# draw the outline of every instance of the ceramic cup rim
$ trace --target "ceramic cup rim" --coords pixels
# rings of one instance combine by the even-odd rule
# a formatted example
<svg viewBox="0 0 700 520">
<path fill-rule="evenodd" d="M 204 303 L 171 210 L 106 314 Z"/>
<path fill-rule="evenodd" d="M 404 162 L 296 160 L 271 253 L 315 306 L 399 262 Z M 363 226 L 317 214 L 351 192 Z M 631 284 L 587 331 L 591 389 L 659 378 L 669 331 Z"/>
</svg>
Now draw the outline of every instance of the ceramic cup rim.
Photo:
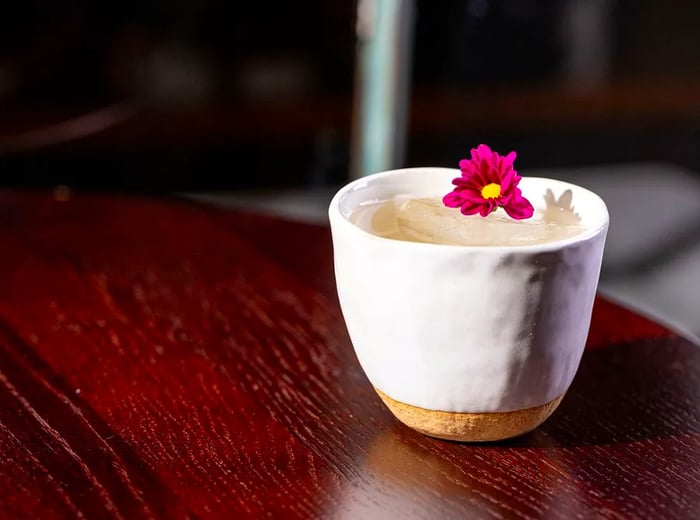
<svg viewBox="0 0 700 520">
<path fill-rule="evenodd" d="M 384 171 L 372 174 L 352 181 L 340 188 L 333 197 L 329 205 L 328 213 L 331 223 L 342 228 L 346 232 L 362 240 L 372 240 L 389 243 L 394 247 L 410 250 L 457 250 L 466 252 L 473 251 L 498 253 L 509 252 L 521 252 L 527 254 L 558 250 L 593 238 L 607 231 L 610 219 L 608 209 L 603 199 L 595 193 L 579 185 L 551 178 L 522 176 L 522 183 L 529 184 L 534 183 L 549 184 L 556 187 L 586 194 L 593 202 L 597 209 L 592 218 L 598 225 L 586 226 L 580 233 L 568 238 L 536 244 L 495 246 L 491 245 L 465 245 L 443 244 L 403 241 L 379 236 L 371 233 L 352 223 L 341 210 L 341 202 L 351 192 L 365 188 L 372 183 L 386 179 L 392 179 L 409 174 L 427 173 L 431 172 L 454 178 L 460 176 L 460 170 L 442 167 L 411 167 Z"/>
</svg>

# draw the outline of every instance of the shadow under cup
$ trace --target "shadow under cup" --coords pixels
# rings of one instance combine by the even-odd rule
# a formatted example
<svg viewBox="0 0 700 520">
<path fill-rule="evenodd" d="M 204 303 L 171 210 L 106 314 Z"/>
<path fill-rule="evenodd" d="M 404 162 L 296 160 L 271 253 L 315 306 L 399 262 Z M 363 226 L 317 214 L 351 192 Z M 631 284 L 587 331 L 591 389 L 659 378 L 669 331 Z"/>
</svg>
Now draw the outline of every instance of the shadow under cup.
<svg viewBox="0 0 700 520">
<path fill-rule="evenodd" d="M 440 197 L 452 189 L 451 180 L 460 175 L 459 170 L 440 168 L 413 168 L 379 173 L 349 183 L 336 194 L 329 207 L 337 288 L 343 314 L 356 355 L 372 386 L 398 419 L 415 429 L 431 436 L 464 441 L 487 441 L 514 437 L 536 428 L 555 410 L 575 376 L 587 337 L 609 219 L 606 205 L 596 194 L 574 185 L 550 179 L 523 178 L 519 186 L 537 210 L 545 210 L 549 200 L 565 195 L 580 218 L 581 233 L 567 239 L 527 246 L 457 246 L 400 241 L 373 235 L 350 222 L 349 215 L 362 204 L 390 200 L 393 196 Z"/>
</svg>

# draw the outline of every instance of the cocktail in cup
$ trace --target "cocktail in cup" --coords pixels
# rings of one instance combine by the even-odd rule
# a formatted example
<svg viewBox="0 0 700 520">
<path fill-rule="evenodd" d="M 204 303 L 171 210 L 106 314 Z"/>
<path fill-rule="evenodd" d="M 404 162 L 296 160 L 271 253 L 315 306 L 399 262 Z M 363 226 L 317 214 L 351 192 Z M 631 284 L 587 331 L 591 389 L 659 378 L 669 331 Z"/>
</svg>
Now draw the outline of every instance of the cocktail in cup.
<svg viewBox="0 0 700 520">
<path fill-rule="evenodd" d="M 577 371 L 587 337 L 609 219 L 605 204 L 597 195 L 581 187 L 550 179 L 523 177 L 518 186 L 533 211 L 531 218 L 514 221 L 502 207 L 486 215 L 463 215 L 459 207 L 447 208 L 442 201 L 461 171 L 442 168 L 415 168 L 378 173 L 349 183 L 336 194 L 329 207 L 337 287 L 342 311 L 358 360 L 381 399 L 401 422 L 429 436 L 462 441 L 491 441 L 514 437 L 532 430 L 548 418 L 562 400 Z"/>
</svg>

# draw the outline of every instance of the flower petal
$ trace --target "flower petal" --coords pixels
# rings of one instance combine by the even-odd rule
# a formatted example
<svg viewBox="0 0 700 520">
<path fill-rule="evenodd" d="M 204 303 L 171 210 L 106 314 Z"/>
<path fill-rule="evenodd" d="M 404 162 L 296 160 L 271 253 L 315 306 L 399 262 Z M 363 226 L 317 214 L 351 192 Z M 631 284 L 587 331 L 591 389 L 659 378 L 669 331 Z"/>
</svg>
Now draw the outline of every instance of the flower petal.
<svg viewBox="0 0 700 520">
<path fill-rule="evenodd" d="M 483 197 L 481 196 L 480 189 L 471 187 L 459 186 L 454 189 L 453 192 L 456 192 L 462 200 L 472 200 L 479 203 L 483 200 Z"/>
<path fill-rule="evenodd" d="M 472 164 L 472 160 L 470 159 L 461 159 L 459 162 L 459 168 L 462 170 L 470 168 Z"/>
<path fill-rule="evenodd" d="M 503 206 L 507 214 L 512 218 L 518 220 L 526 219 L 532 217 L 534 209 L 531 203 L 524 197 L 520 196 L 519 198 L 511 198 L 508 204 Z"/>
<path fill-rule="evenodd" d="M 443 197 L 442 201 L 445 206 L 453 208 L 460 207 L 462 204 L 464 199 L 460 195 L 457 191 L 452 191 Z"/>
<path fill-rule="evenodd" d="M 452 184 L 460 188 L 476 190 L 474 191 L 478 191 L 482 188 L 480 184 L 473 176 L 468 177 L 465 176 L 453 179 Z"/>
<path fill-rule="evenodd" d="M 482 187 L 494 181 L 491 172 L 491 168 L 489 163 L 485 162 L 480 169 L 478 177 L 479 182 L 481 187 Z"/>
<path fill-rule="evenodd" d="M 484 199 L 483 205 L 481 203 L 479 210 L 479 214 L 484 218 L 497 209 L 498 205 L 497 200 L 493 199 Z"/>
<path fill-rule="evenodd" d="M 481 205 L 479 204 L 475 204 L 470 201 L 466 201 L 460 208 L 460 212 L 464 215 L 473 215 L 479 212 Z"/>
<path fill-rule="evenodd" d="M 512 169 L 515 160 L 517 156 L 516 151 L 512 151 L 506 155 L 503 159 L 502 166 L 502 168 L 507 169 Z"/>
<path fill-rule="evenodd" d="M 484 144 L 479 144 L 476 150 L 472 150 L 472 158 L 476 160 L 484 160 L 491 161 L 493 154 L 493 152 L 489 146 Z M 477 156 L 475 158 L 475 151 Z"/>
<path fill-rule="evenodd" d="M 503 205 L 507 205 L 512 201 L 516 201 L 523 197 L 520 188 L 511 185 L 510 190 L 507 192 L 503 193 L 502 202 Z"/>
<path fill-rule="evenodd" d="M 501 193 L 505 195 L 509 194 L 510 190 L 516 186 L 519 180 L 519 178 L 516 179 L 517 175 L 515 175 L 513 169 L 506 171 L 506 173 L 502 175 L 500 183 L 501 185 Z"/>
<path fill-rule="evenodd" d="M 501 185 L 502 181 L 502 175 L 500 171 L 496 165 L 491 165 L 488 170 L 488 179 L 489 183 L 495 183 Z"/>
<path fill-rule="evenodd" d="M 481 163 L 473 160 L 465 160 L 460 161 L 460 168 L 462 175 L 461 179 L 471 180 L 478 189 L 479 189 L 488 183 L 485 178 L 481 170 L 482 166 Z M 452 183 L 458 185 L 458 183 L 454 182 Z M 460 182 L 459 185 L 465 184 Z"/>
</svg>

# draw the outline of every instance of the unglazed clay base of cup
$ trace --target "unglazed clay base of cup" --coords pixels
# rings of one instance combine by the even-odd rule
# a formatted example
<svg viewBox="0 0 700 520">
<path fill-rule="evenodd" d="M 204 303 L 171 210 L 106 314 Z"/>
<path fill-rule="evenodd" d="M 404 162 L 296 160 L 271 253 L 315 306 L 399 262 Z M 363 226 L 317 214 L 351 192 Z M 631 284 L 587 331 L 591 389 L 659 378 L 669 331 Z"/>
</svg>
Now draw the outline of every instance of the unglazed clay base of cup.
<svg viewBox="0 0 700 520">
<path fill-rule="evenodd" d="M 375 388 L 378 395 L 395 416 L 399 420 L 416 431 L 430 436 L 449 440 L 467 442 L 482 442 L 502 440 L 518 436 L 533 430 L 547 419 L 557 407 L 563 398 L 562 395 L 543 405 L 525 409 L 507 412 L 479 413 L 465 413 L 430 410 L 403 403 L 395 400 Z"/>
</svg>

